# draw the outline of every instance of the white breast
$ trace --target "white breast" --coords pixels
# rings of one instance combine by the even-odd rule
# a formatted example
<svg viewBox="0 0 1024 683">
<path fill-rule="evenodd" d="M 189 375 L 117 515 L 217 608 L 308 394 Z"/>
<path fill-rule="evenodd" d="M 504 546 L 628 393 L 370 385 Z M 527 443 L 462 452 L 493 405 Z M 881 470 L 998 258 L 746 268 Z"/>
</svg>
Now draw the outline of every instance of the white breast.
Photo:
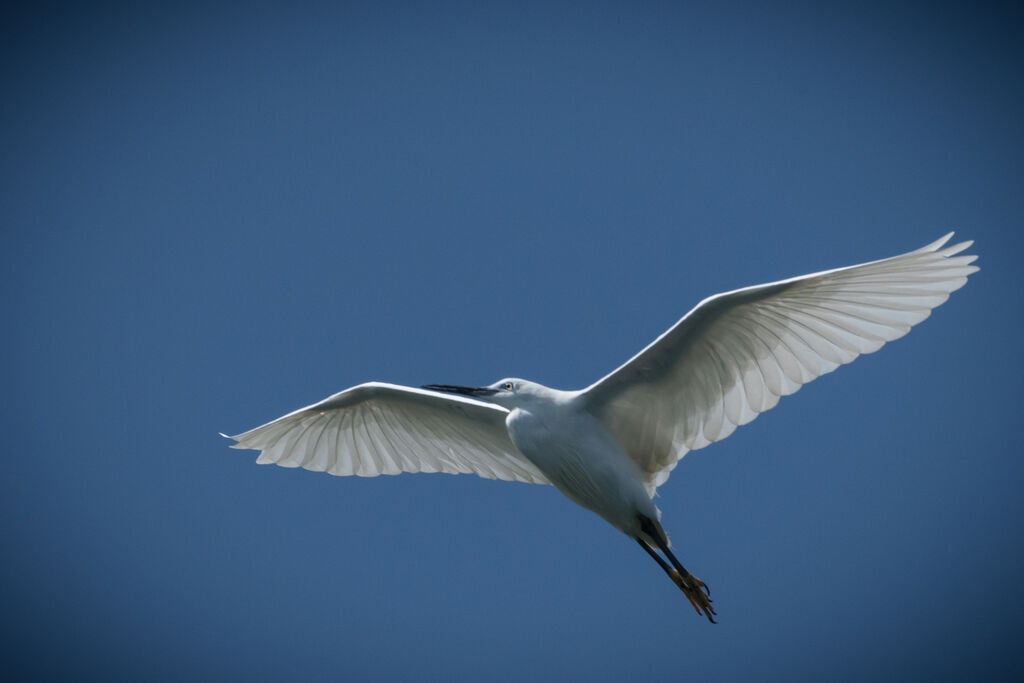
<svg viewBox="0 0 1024 683">
<path fill-rule="evenodd" d="M 570 500 L 596 513 L 627 534 L 634 535 L 638 532 L 638 513 L 656 519 L 659 513 L 645 490 L 641 471 L 599 421 L 586 412 L 562 405 L 559 409 L 545 410 L 517 408 L 511 411 L 506 421 L 510 438 L 516 447 Z"/>
</svg>

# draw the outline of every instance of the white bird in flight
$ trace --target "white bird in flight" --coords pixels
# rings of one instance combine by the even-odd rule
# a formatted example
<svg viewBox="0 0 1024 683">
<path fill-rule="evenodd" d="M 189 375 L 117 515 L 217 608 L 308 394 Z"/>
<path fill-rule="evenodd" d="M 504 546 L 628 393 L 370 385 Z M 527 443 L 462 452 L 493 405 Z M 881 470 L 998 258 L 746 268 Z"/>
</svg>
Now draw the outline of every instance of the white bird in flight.
<svg viewBox="0 0 1024 683">
<path fill-rule="evenodd" d="M 707 585 L 684 568 L 672 552 L 652 497 L 684 454 L 722 439 L 810 381 L 907 333 L 976 271 L 975 256 L 960 255 L 972 242 L 945 246 L 953 232 L 933 243 L 899 256 L 727 292 L 706 299 L 630 360 L 585 389 L 565 392 L 513 377 L 479 388 L 436 384 L 418 388 L 375 382 L 355 386 L 232 438 L 234 448 L 260 450 L 257 462 L 344 475 L 371 476 L 409 472 L 473 473 L 485 478 L 553 485 L 572 501 L 592 511 L 638 542 L 682 591 L 696 610 L 715 622 Z"/>
</svg>

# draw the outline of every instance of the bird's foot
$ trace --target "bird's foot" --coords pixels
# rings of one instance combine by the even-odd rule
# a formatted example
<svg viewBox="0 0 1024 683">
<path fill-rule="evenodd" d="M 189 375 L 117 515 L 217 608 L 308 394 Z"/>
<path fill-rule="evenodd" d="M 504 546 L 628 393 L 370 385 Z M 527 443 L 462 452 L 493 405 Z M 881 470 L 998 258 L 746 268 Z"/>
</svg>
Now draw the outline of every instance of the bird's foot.
<svg viewBox="0 0 1024 683">
<path fill-rule="evenodd" d="M 716 623 L 714 617 L 716 613 L 711 605 L 710 592 L 706 585 L 703 581 L 688 572 L 683 574 L 673 569 L 670 575 L 672 579 L 681 590 L 697 612 L 706 616 L 711 623 Z"/>
</svg>

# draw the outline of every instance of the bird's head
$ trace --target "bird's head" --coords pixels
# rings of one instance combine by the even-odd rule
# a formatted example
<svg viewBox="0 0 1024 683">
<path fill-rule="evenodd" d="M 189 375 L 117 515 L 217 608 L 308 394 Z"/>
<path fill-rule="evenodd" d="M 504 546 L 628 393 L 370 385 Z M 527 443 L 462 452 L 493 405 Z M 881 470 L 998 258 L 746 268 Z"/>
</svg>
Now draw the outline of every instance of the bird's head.
<svg viewBox="0 0 1024 683">
<path fill-rule="evenodd" d="M 439 392 L 461 394 L 508 408 L 514 408 L 526 398 L 533 395 L 540 386 L 535 383 L 516 378 L 505 378 L 487 386 L 481 387 L 469 387 L 454 385 L 443 385 L 437 384 L 425 385 L 421 388 Z"/>
</svg>

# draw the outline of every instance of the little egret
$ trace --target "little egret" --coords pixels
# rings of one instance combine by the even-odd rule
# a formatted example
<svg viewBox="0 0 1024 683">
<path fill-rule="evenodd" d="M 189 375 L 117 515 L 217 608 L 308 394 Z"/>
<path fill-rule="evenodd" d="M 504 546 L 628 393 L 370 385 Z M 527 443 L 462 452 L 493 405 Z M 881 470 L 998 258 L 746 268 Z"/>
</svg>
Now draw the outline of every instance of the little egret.
<svg viewBox="0 0 1024 683">
<path fill-rule="evenodd" d="M 633 539 L 661 566 L 698 612 L 715 622 L 707 585 L 684 568 L 671 550 L 652 497 L 684 454 L 724 438 L 808 382 L 905 334 L 966 282 L 976 256 L 960 255 L 972 242 L 946 246 L 952 232 L 931 245 L 894 257 L 727 292 L 706 299 L 629 361 L 583 390 L 562 391 L 517 378 L 504 379 L 483 388 L 438 384 L 417 388 L 374 382 L 358 385 L 236 436 L 232 447 L 259 450 L 258 462 L 345 475 L 370 476 L 408 472 L 473 473 L 486 478 L 554 485 L 566 498 L 596 513 Z"/>
</svg>

